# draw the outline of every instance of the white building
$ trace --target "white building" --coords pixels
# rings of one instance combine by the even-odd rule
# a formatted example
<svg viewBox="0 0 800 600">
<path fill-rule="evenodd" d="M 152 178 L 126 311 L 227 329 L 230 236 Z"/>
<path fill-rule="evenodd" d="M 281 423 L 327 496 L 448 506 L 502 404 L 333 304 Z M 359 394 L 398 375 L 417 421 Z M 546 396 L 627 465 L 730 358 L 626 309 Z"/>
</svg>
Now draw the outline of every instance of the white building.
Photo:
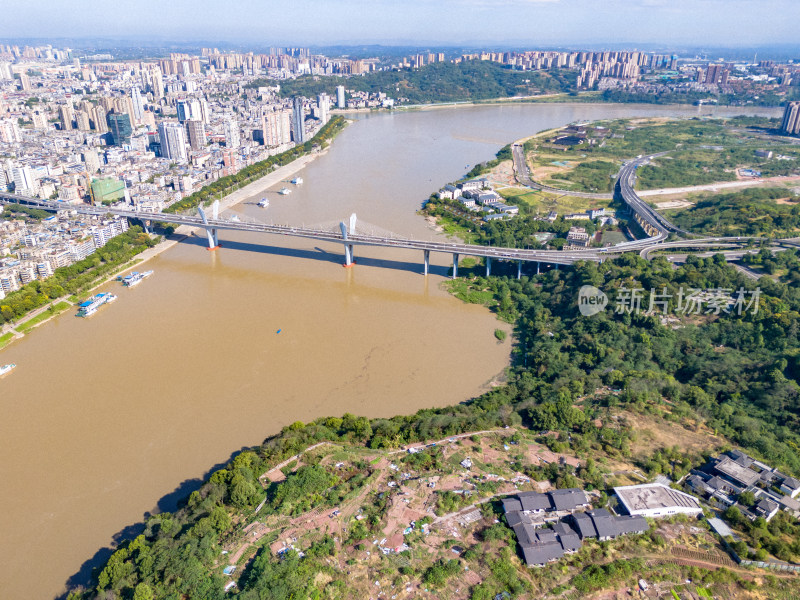
<svg viewBox="0 0 800 600">
<path fill-rule="evenodd" d="M 235 149 L 239 148 L 241 144 L 238 124 L 236 120 L 231 118 L 224 121 L 225 146 L 230 149 Z"/>
<path fill-rule="evenodd" d="M 614 491 L 624 511 L 633 516 L 640 516 L 653 518 L 664 517 L 680 514 L 696 516 L 702 513 L 702 509 L 697 498 L 659 483 L 653 483 L 629 486 L 615 487 Z"/>
<path fill-rule="evenodd" d="M 339 85 L 336 90 L 337 92 L 337 108 L 342 109 L 346 108 L 345 95 L 345 89 L 343 85 Z"/>
<path fill-rule="evenodd" d="M 186 147 L 186 136 L 184 127 L 180 124 L 175 122 L 162 122 L 158 128 L 162 156 L 180 162 L 187 162 L 188 158 Z"/>
</svg>

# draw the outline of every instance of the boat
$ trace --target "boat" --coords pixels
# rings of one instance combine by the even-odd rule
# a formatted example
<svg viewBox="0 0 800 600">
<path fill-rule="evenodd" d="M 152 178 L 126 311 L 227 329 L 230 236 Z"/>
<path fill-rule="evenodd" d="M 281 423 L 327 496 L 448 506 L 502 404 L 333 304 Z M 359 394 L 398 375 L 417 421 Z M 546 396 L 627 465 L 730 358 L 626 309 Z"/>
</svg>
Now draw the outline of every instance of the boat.
<svg viewBox="0 0 800 600">
<path fill-rule="evenodd" d="M 291 193 L 291 189 L 285 187 L 280 190 L 279 191 L 278 193 L 282 195 L 287 195 Z"/>
<path fill-rule="evenodd" d="M 88 317 L 95 313 L 104 304 L 113 302 L 118 298 L 114 294 L 108 293 L 99 293 L 79 305 L 79 309 L 75 316 L 84 317 Z"/>
<path fill-rule="evenodd" d="M 295 185 L 299 185 L 303 184 L 303 179 L 302 177 L 298 177 L 296 178 L 291 180 L 290 184 L 291 183 Z"/>
<path fill-rule="evenodd" d="M 132 287 L 136 285 L 146 278 L 153 274 L 152 270 L 142 272 L 137 272 L 135 271 L 130 274 L 122 279 L 122 282 L 125 287 Z"/>
<path fill-rule="evenodd" d="M 269 202 L 267 198 L 262 198 L 260 202 L 257 204 L 259 207 L 266 208 L 269 206 Z"/>
<path fill-rule="evenodd" d="M 240 217 L 239 219 L 238 215 L 233 215 L 230 217 L 230 221 L 233 222 L 240 222 Z"/>
<path fill-rule="evenodd" d="M 12 363 L 8 364 L 7 364 L 0 367 L 0 376 L 7 374 L 15 368 L 16 368 L 16 364 Z"/>
</svg>

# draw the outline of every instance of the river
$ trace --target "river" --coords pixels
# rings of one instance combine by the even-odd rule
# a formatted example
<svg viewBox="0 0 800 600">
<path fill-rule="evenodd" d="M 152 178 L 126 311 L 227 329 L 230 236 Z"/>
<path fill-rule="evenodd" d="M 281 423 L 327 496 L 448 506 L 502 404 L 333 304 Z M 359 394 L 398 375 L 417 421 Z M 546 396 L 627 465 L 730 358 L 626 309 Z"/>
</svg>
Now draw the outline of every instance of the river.
<svg viewBox="0 0 800 600">
<path fill-rule="evenodd" d="M 52 598 L 61 592 L 68 577 L 82 583 L 116 536 L 129 534 L 145 513 L 172 508 L 210 469 L 294 421 L 350 412 L 374 417 L 410 413 L 422 408 L 457 403 L 480 393 L 509 364 L 510 340 L 499 344 L 492 334 L 499 322 L 484 308 L 462 304 L 439 289 L 450 257 L 432 255 L 432 275 L 421 276 L 421 254 L 405 250 L 356 247 L 357 266 L 345 270 L 341 247 L 307 240 L 222 231 L 222 250 L 207 253 L 200 239 L 189 238 L 146 264 L 155 274 L 133 290 L 105 285 L 120 297 L 88 320 L 63 314 L 3 351 L 1 360 L 19 367 L 1 381 L 3 410 L 0 432 L 0 495 L 0 598 Z M 467 166 L 491 158 L 502 145 L 535 132 L 579 120 L 652 115 L 739 114 L 737 109 L 627 105 L 512 104 L 361 115 L 337 137 L 330 151 L 299 173 L 306 181 L 285 197 L 269 191 L 270 208 L 257 208 L 258 197 L 234 207 L 240 218 L 306 225 L 330 225 L 356 212 L 361 223 L 374 224 L 374 230 L 430 240 L 437 236 L 415 212 L 431 192 L 463 175 Z M 778 109 L 748 109 L 749 114 L 780 115 Z"/>
</svg>

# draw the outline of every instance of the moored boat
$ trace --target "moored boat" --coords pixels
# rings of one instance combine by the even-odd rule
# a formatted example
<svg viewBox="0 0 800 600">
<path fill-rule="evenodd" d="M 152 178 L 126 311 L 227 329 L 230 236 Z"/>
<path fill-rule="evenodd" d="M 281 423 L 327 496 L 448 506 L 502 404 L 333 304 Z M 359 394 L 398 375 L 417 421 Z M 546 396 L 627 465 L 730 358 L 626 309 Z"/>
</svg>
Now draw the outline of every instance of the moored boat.
<svg viewBox="0 0 800 600">
<path fill-rule="evenodd" d="M 14 369 L 16 368 L 16 364 L 12 363 L 0 366 L 0 376 L 2 376 L 8 373 Z"/>
<path fill-rule="evenodd" d="M 84 317 L 88 317 L 95 313 L 102 305 L 113 302 L 117 299 L 116 295 L 109 293 L 99 293 L 79 305 L 79 309 L 75 316 Z"/>
<path fill-rule="evenodd" d="M 132 287 L 139 284 L 142 280 L 148 277 L 153 274 L 152 270 L 142 272 L 133 272 L 129 275 L 123 278 L 122 282 L 125 287 Z"/>
</svg>

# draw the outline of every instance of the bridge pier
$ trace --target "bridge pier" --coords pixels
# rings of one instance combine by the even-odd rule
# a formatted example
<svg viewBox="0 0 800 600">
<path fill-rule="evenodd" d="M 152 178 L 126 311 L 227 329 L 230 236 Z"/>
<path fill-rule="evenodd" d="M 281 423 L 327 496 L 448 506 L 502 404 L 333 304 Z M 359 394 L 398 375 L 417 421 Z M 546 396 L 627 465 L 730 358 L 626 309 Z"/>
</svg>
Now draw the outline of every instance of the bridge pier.
<svg viewBox="0 0 800 600">
<path fill-rule="evenodd" d="M 355 264 L 354 257 L 354 245 L 350 244 L 344 244 L 345 254 L 345 263 L 343 266 L 347 267 L 351 267 Z"/>
<path fill-rule="evenodd" d="M 455 253 L 453 255 L 453 270 L 452 279 L 456 279 L 457 277 L 459 254 Z"/>
<path fill-rule="evenodd" d="M 430 254 L 430 250 L 424 250 L 424 275 L 427 276 L 429 271 Z"/>
<path fill-rule="evenodd" d="M 540 274 L 540 262 L 537 261 L 536 264 L 536 273 L 537 275 Z"/>
<path fill-rule="evenodd" d="M 517 280 L 520 280 L 522 275 L 522 262 L 521 260 L 517 262 Z"/>
<path fill-rule="evenodd" d="M 207 250 L 212 251 L 217 250 L 220 246 L 218 240 L 218 235 L 216 229 L 207 228 L 206 231 L 208 239 L 208 246 Z"/>
<path fill-rule="evenodd" d="M 487 256 L 485 259 L 486 275 L 484 275 L 488 278 L 490 276 L 491 272 L 491 257 Z"/>
</svg>

